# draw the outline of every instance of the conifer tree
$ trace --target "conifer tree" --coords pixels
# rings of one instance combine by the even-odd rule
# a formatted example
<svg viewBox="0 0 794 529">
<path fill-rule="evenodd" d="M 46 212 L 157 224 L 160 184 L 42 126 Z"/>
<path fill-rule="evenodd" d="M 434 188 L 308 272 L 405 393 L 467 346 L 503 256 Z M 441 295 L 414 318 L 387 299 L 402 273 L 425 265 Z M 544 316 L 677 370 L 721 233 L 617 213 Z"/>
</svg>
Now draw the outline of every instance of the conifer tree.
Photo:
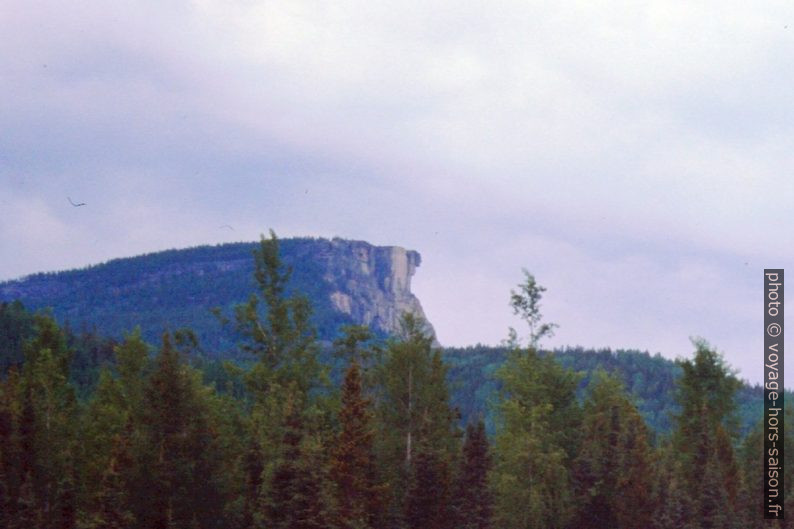
<svg viewBox="0 0 794 529">
<path fill-rule="evenodd" d="M 358 361 L 353 359 L 347 371 L 342 385 L 341 408 L 339 413 L 340 431 L 334 448 L 331 466 L 332 475 L 336 484 L 338 521 L 340 529 L 367 529 L 374 528 L 380 508 L 380 495 L 383 489 L 377 483 L 377 478 L 374 454 L 374 435 L 373 418 L 369 409 L 370 401 L 363 396 L 361 376 Z"/>
<path fill-rule="evenodd" d="M 12 367 L 9 371 L 5 380 L 0 381 L 0 527 L 9 526 L 16 514 L 20 493 L 20 489 L 26 473 L 30 470 L 29 465 L 23 465 L 23 441 L 21 427 L 21 421 L 23 404 L 22 391 L 19 374 L 16 367 Z"/>
<path fill-rule="evenodd" d="M 270 485 L 270 494 L 266 501 L 267 527 L 274 529 L 326 529 L 330 527 L 330 515 L 323 486 L 326 477 L 322 475 L 322 464 L 318 465 L 318 458 L 314 457 L 307 442 L 301 417 L 297 411 L 289 415 L 284 430 L 283 448 L 284 454 L 272 475 L 272 481 Z"/>
<path fill-rule="evenodd" d="M 619 435 L 617 465 L 619 469 L 616 484 L 615 514 L 619 527 L 630 529 L 650 528 L 652 524 L 652 515 L 654 508 L 653 497 L 655 458 L 649 439 L 648 427 L 636 407 L 632 404 L 625 411 L 623 427 Z"/>
<path fill-rule="evenodd" d="M 654 506 L 652 524 L 653 529 L 698 529 L 699 525 L 695 519 L 693 500 L 686 491 L 682 481 L 683 472 L 679 461 L 677 461 L 670 446 L 665 446 L 655 471 L 656 481 L 653 496 L 653 502 Z"/>
<path fill-rule="evenodd" d="M 600 370 L 591 384 L 589 397 L 584 402 L 580 451 L 574 462 L 572 474 L 575 486 L 578 511 L 573 527 L 581 529 L 608 527 L 619 529 L 649 527 L 652 507 L 650 500 L 652 486 L 651 475 L 652 466 L 651 449 L 647 442 L 647 428 L 638 412 L 626 395 L 619 380 Z"/>
<path fill-rule="evenodd" d="M 15 510 L 9 518 L 7 527 L 10 529 L 25 529 L 46 527 L 43 510 L 37 500 L 34 490 L 34 481 L 32 473 L 28 472 L 24 477 L 21 484 L 19 495 Z"/>
<path fill-rule="evenodd" d="M 706 528 L 721 526 L 729 528 L 738 515 L 735 511 L 738 490 L 736 482 L 738 472 L 732 446 L 732 434 L 736 428 L 734 394 L 741 384 L 725 365 L 720 355 L 703 340 L 695 340 L 696 351 L 694 359 L 680 362 L 683 372 L 678 382 L 677 399 L 682 411 L 676 418 L 676 428 L 673 438 L 673 446 L 681 463 L 680 485 L 693 502 L 693 513 L 689 523 L 697 523 Z"/>
<path fill-rule="evenodd" d="M 25 346 L 25 363 L 22 374 L 22 382 L 25 399 L 22 419 L 23 455 L 23 468 L 27 466 L 30 470 L 32 493 L 43 529 L 58 528 L 68 529 L 74 526 L 74 512 L 75 483 L 73 478 L 77 405 L 74 388 L 69 381 L 69 365 L 71 353 L 66 344 L 66 337 L 51 317 L 41 315 L 35 318 L 36 336 Z"/>
<path fill-rule="evenodd" d="M 243 506 L 242 529 L 252 529 L 259 526 L 262 521 L 262 515 L 258 507 L 260 495 L 262 490 L 262 476 L 264 469 L 264 464 L 261 446 L 257 437 L 251 436 L 249 439 L 249 445 L 246 452 L 244 462 L 244 473 L 245 479 L 244 488 L 242 492 L 243 498 Z"/>
<path fill-rule="evenodd" d="M 728 491 L 725 485 L 724 462 L 718 459 L 717 451 L 708 445 L 708 458 L 705 465 L 700 470 L 701 475 L 697 493 L 697 508 L 696 519 L 692 521 L 699 524 L 702 529 L 739 529 L 735 523 L 737 518 L 735 510 L 736 505 L 730 502 Z"/>
<path fill-rule="evenodd" d="M 358 365 L 361 375 L 362 395 L 371 396 L 377 383 L 377 372 L 382 363 L 384 352 L 369 327 L 360 325 L 346 325 L 341 328 L 341 336 L 334 340 L 333 345 L 334 355 L 343 361 L 343 365 L 349 366 L 354 362 Z"/>
<path fill-rule="evenodd" d="M 491 459 L 489 451 L 489 445 L 485 430 L 484 422 L 480 419 L 476 425 L 468 424 L 452 499 L 454 527 L 462 529 L 489 529 L 491 525 L 493 502 L 488 480 L 488 475 L 491 469 Z"/>
<path fill-rule="evenodd" d="M 143 433 L 144 450 L 141 454 L 142 486 L 135 499 L 137 520 L 142 526 L 155 528 L 188 527 L 195 522 L 202 528 L 216 527 L 222 516 L 222 498 L 218 483 L 219 471 L 217 467 L 219 459 L 205 394 L 196 375 L 181 361 L 167 334 L 155 363 L 156 367 L 147 382 L 144 397 Z"/>
<path fill-rule="evenodd" d="M 75 462 L 75 457 L 68 453 L 66 459 L 67 464 L 63 474 L 57 478 L 57 512 L 54 513 L 54 527 L 61 529 L 75 529 L 77 520 L 77 489 Z"/>
<path fill-rule="evenodd" d="M 405 526 L 409 528 L 452 529 L 451 505 L 449 492 L 450 484 L 449 468 L 443 454 L 431 448 L 426 442 L 422 441 L 416 448 L 416 452 L 412 461 L 410 480 L 406 499 Z"/>
<path fill-rule="evenodd" d="M 148 346 L 141 338 L 140 329 L 136 329 L 114 348 L 115 358 L 115 373 L 108 368 L 101 369 L 95 389 L 79 419 L 76 476 L 79 483 L 77 501 L 77 525 L 80 529 L 103 527 L 106 519 L 113 518 L 112 510 L 120 513 L 117 518 L 125 520 L 134 518 L 131 513 L 147 507 L 150 493 L 145 475 L 151 462 L 148 458 L 150 452 L 145 425 L 149 411 L 146 399 L 147 384 L 151 365 Z M 126 498 L 126 504 L 107 507 L 114 498 Z M 120 442 L 124 447 L 122 455 L 116 454 Z M 137 527 L 132 521 L 126 527 Z"/>
<path fill-rule="evenodd" d="M 782 524 L 772 520 L 766 520 L 764 524 L 760 526 L 759 521 L 763 519 L 764 507 L 762 499 L 762 492 L 764 488 L 763 466 L 758 456 L 764 452 L 764 435 L 763 422 L 760 418 L 755 426 L 744 439 L 737 453 L 737 463 L 739 467 L 741 478 L 739 485 L 737 508 L 737 518 L 742 527 L 762 527 L 766 528 L 791 527 L 794 516 L 789 515 L 794 511 L 794 506 L 789 505 L 794 499 L 794 480 L 786 479 L 783 493 L 785 498 L 784 509 L 787 517 Z M 794 453 L 794 418 L 794 411 L 787 409 L 784 416 L 785 426 L 784 449 L 786 453 Z M 785 476 L 794 475 L 794 459 L 786 457 L 783 472 Z"/>
<path fill-rule="evenodd" d="M 80 502 L 86 506 L 85 515 L 90 518 L 93 514 L 94 498 L 101 493 L 103 479 L 111 463 L 116 439 L 124 433 L 125 425 L 132 425 L 128 407 L 128 403 L 124 401 L 119 381 L 112 376 L 110 370 L 103 368 L 93 395 L 80 419 L 80 427 L 78 452 L 79 470 L 79 480 L 81 484 Z"/>
<path fill-rule="evenodd" d="M 84 511 L 80 529 L 127 529 L 135 526 L 135 518 L 130 504 L 131 472 L 134 462 L 132 458 L 130 443 L 131 424 L 123 432 L 115 435 L 111 443 L 111 455 L 104 470 L 94 493 Z"/>
<path fill-rule="evenodd" d="M 119 376 L 118 381 L 120 385 L 121 399 L 125 406 L 125 411 L 131 415 L 135 423 L 139 421 L 144 408 L 145 386 L 152 364 L 149 358 L 149 348 L 142 338 L 140 328 L 135 328 L 125 339 L 121 344 L 115 347 L 116 367 Z"/>
</svg>

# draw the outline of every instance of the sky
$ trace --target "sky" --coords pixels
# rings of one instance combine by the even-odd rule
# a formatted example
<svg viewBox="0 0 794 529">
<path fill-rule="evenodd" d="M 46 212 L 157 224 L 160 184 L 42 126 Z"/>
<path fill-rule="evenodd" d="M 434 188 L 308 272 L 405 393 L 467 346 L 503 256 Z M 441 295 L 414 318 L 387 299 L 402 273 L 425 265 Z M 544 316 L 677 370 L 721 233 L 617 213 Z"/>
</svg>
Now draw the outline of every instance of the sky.
<svg viewBox="0 0 794 529">
<path fill-rule="evenodd" d="M 671 358 L 692 357 L 691 336 L 706 338 L 745 379 L 759 383 L 763 373 L 763 269 L 794 266 L 794 148 L 794 3 L 783 1 L 501 1 L 216 0 L 140 2 L 4 0 L 0 16 L 0 280 L 82 266 L 156 250 L 256 239 L 272 227 L 279 236 L 335 236 L 418 250 L 423 257 L 412 284 L 442 345 L 498 344 L 511 325 L 524 332 L 507 301 L 527 268 L 546 289 L 541 307 L 545 320 L 560 325 L 546 346 L 634 348 Z"/>
</svg>

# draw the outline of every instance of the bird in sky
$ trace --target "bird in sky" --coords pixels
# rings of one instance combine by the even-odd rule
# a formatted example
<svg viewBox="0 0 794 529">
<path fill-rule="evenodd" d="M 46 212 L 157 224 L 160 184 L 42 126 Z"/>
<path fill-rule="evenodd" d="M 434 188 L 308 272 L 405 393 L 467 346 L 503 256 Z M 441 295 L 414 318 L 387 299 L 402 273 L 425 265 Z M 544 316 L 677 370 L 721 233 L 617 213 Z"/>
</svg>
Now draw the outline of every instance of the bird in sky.
<svg viewBox="0 0 794 529">
<path fill-rule="evenodd" d="M 84 206 L 87 204 L 83 202 L 77 203 L 76 203 L 69 197 L 67 197 L 68 200 L 72 206 L 77 207 Z"/>
<path fill-rule="evenodd" d="M 227 229 L 233 231 L 234 231 L 234 228 L 231 226 L 227 224 L 225 224 L 221 226 L 218 228 L 223 229 Z"/>
</svg>

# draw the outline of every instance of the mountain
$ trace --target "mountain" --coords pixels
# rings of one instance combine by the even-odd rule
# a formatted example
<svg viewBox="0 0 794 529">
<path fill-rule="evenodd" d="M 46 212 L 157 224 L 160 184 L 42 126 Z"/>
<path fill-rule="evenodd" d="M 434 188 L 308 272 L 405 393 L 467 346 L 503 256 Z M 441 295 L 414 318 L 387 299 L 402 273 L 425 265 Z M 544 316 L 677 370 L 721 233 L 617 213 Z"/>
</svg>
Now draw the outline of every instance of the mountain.
<svg viewBox="0 0 794 529">
<path fill-rule="evenodd" d="M 22 360 L 22 343 L 33 334 L 32 320 L 27 311 L 50 307 L 57 320 L 68 325 L 76 335 L 72 344 L 75 351 L 73 375 L 85 395 L 89 393 L 96 379 L 99 364 L 112 358 L 112 346 L 102 338 L 118 338 L 139 325 L 147 342 L 157 344 L 163 331 L 189 327 L 196 332 L 204 351 L 209 382 L 222 372 L 214 360 L 245 359 L 237 355 L 237 338 L 231 326 L 224 326 L 209 310 L 216 306 L 229 318 L 235 305 L 246 300 L 255 290 L 252 253 L 257 243 L 238 243 L 159 252 L 131 258 L 118 259 L 84 269 L 32 275 L 19 280 L 0 283 L 0 372 Z M 367 324 L 382 337 L 398 331 L 400 313 L 410 311 L 423 316 L 422 306 L 410 289 L 411 279 L 422 260 L 417 252 L 393 246 L 379 247 L 360 241 L 299 238 L 280 240 L 281 260 L 293 269 L 290 288 L 308 296 L 314 309 L 314 319 L 320 339 L 328 343 L 336 337 L 340 326 L 349 323 Z M 647 352 L 573 349 L 549 351 L 563 365 L 583 374 L 578 394 L 583 397 L 592 374 L 598 367 L 618 374 L 649 425 L 658 433 L 670 432 L 676 407 L 674 398 L 675 382 L 682 370 L 675 362 Z M 505 347 L 476 346 L 444 349 L 444 357 L 450 368 L 449 377 L 454 405 L 460 409 L 463 423 L 483 415 L 493 430 L 492 417 L 488 405 L 499 388 L 493 374 L 508 356 Z M 745 433 L 761 418 L 763 389 L 745 385 L 737 396 L 740 432 Z M 326 361 L 334 362 L 327 351 L 322 354 Z"/>
<path fill-rule="evenodd" d="M 146 340 L 157 344 L 162 331 L 188 327 L 195 331 L 207 355 L 228 357 L 235 349 L 237 339 L 231 326 L 223 327 L 210 310 L 216 306 L 228 317 L 232 316 L 234 306 L 248 299 L 255 290 L 252 253 L 257 243 L 236 243 L 159 252 L 130 258 L 115 259 L 106 263 L 70 271 L 34 274 L 18 280 L 0 283 L 0 301 L 20 300 L 30 310 L 50 308 L 57 320 L 77 330 L 96 328 L 104 336 L 119 337 L 139 325 Z M 339 239 L 295 238 L 279 241 L 282 261 L 292 269 L 290 288 L 307 296 L 314 307 L 314 320 L 320 340 L 329 341 L 335 338 L 341 325 L 352 323 L 368 325 L 381 336 L 398 331 L 401 314 L 406 311 L 425 317 L 421 305 L 410 289 L 411 279 L 421 262 L 420 253 L 395 246 L 375 246 L 365 242 Z"/>
</svg>

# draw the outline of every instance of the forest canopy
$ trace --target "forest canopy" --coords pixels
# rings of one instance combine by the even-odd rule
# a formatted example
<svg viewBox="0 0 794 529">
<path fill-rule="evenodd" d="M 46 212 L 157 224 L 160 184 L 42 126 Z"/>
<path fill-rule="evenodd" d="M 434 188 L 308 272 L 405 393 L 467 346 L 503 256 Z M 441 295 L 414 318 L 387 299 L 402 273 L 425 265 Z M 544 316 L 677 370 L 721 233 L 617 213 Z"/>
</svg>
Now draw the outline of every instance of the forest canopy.
<svg viewBox="0 0 794 529">
<path fill-rule="evenodd" d="M 76 333 L 45 312 L 30 313 L 18 302 L 0 304 L 0 526 L 12 528 L 275 528 L 426 529 L 489 528 L 628 529 L 790 527 L 760 522 L 761 438 L 758 390 L 742 384 L 713 348 L 703 341 L 693 342 L 693 356 L 674 363 L 643 353 L 627 351 L 542 350 L 542 340 L 555 328 L 540 315 L 543 289 L 528 272 L 509 299 L 527 329 L 511 330 L 504 347 L 437 348 L 422 319 L 406 313 L 399 333 L 386 337 L 355 325 L 343 325 L 331 344 L 321 341 L 313 324 L 311 300 L 289 286 L 290 272 L 281 257 L 279 241 L 273 233 L 257 245 L 252 268 L 255 287 L 248 300 L 221 314 L 240 336 L 237 362 L 203 356 L 199 337 L 188 328 L 163 333 L 158 343 L 149 343 L 133 328 L 120 341 L 101 336 L 102 329 Z M 793 496 L 787 482 L 787 505 Z"/>
</svg>

